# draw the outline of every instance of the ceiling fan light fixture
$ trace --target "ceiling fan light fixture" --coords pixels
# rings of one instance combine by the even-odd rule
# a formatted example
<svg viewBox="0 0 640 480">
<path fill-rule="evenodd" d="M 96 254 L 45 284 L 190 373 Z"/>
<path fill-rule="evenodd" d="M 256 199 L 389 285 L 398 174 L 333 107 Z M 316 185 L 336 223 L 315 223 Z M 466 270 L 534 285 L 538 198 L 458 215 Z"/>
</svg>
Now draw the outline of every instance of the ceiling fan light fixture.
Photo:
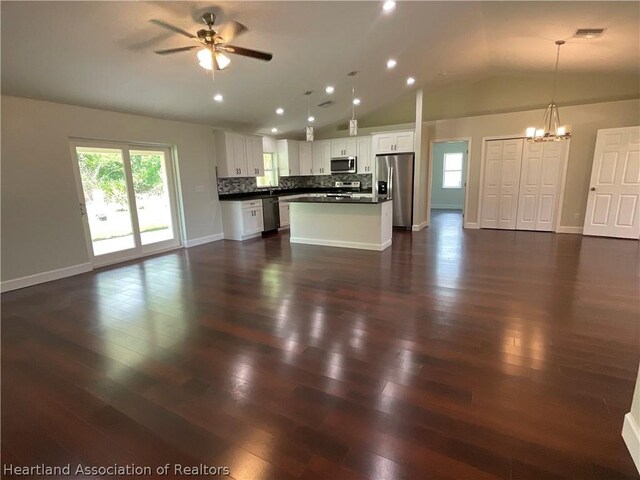
<svg viewBox="0 0 640 480">
<path fill-rule="evenodd" d="M 207 48 L 203 48 L 197 52 L 197 56 L 199 63 L 201 67 L 207 70 L 213 70 L 213 63 L 211 51 Z"/>
<path fill-rule="evenodd" d="M 361 101 L 359 98 L 354 98 L 352 102 L 354 106 L 355 105 L 360 105 Z"/>
<path fill-rule="evenodd" d="M 315 120 L 316 119 L 312 116 L 309 116 L 307 120 L 308 120 L 309 123 L 313 123 Z"/>
<path fill-rule="evenodd" d="M 330 85 L 325 88 L 325 92 L 330 95 L 334 93 L 335 89 L 333 86 Z"/>
<path fill-rule="evenodd" d="M 275 111 L 277 115 L 283 115 L 284 113 L 284 109 L 280 107 L 275 110 Z"/>
<path fill-rule="evenodd" d="M 216 59 L 219 67 L 221 71 L 222 70 L 226 68 L 231 63 L 231 59 L 222 53 L 218 52 L 216 54 Z"/>
<path fill-rule="evenodd" d="M 219 94 L 214 95 L 213 100 L 219 103 L 223 102 L 224 99 L 222 95 L 218 93 Z"/>
</svg>

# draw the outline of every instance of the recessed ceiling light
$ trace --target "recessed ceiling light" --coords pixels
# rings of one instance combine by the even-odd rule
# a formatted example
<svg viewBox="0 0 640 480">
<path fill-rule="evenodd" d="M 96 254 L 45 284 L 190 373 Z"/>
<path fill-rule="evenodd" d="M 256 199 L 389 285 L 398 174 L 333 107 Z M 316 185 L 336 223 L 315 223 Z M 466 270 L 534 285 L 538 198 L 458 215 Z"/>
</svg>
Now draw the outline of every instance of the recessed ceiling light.
<svg viewBox="0 0 640 480">
<path fill-rule="evenodd" d="M 278 129 L 274 127 L 274 128 L 271 129 L 272 134 L 273 133 L 277 133 L 278 131 Z"/>
<path fill-rule="evenodd" d="M 354 98 L 353 100 L 353 104 L 356 105 L 360 105 L 361 101 L 359 98 Z"/>
<path fill-rule="evenodd" d="M 397 65 L 397 61 L 394 59 L 389 59 L 386 64 L 388 69 L 393 69 Z"/>
<path fill-rule="evenodd" d="M 407 85 L 410 85 L 408 86 L 415 84 L 415 78 L 411 77 L 408 77 L 406 81 Z"/>
<path fill-rule="evenodd" d="M 219 102 L 219 103 L 223 101 L 223 96 L 221 94 L 217 94 L 213 96 L 214 101 Z"/>
<path fill-rule="evenodd" d="M 309 116 L 308 118 L 308 122 L 311 123 L 312 123 L 316 120 L 315 119 L 313 116 Z"/>
<path fill-rule="evenodd" d="M 283 115 L 284 113 L 284 109 L 282 108 L 278 108 L 277 107 L 276 112 L 279 115 Z"/>
<path fill-rule="evenodd" d="M 383 7 L 383 11 L 386 13 L 388 13 L 394 10 L 396 6 L 396 2 L 391 0 L 388 0 L 384 2 Z"/>
<path fill-rule="evenodd" d="M 332 86 L 328 86 L 325 88 L 325 92 L 328 94 L 333 94 L 335 90 L 336 89 Z"/>
</svg>

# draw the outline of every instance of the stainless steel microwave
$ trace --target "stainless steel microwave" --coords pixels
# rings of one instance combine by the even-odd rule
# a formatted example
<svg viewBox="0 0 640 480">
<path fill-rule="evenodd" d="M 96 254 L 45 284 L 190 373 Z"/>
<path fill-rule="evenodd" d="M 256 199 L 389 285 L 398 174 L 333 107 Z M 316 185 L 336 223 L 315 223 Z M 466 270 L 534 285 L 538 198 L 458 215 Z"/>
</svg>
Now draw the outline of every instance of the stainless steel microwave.
<svg viewBox="0 0 640 480">
<path fill-rule="evenodd" d="M 348 157 L 344 157 L 336 158 L 331 159 L 331 173 L 357 173 L 356 160 L 356 156 L 352 156 Z"/>
</svg>

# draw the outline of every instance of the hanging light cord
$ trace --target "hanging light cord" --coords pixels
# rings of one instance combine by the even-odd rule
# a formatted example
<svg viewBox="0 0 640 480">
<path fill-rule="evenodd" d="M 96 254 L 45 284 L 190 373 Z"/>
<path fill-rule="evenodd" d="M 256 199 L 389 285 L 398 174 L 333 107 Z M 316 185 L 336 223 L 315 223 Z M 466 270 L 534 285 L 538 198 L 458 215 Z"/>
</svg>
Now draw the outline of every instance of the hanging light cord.
<svg viewBox="0 0 640 480">
<path fill-rule="evenodd" d="M 557 78 L 559 62 L 560 52 L 560 48 L 564 42 L 560 43 L 557 43 L 557 52 L 555 68 L 553 84 L 552 99 L 552 103 L 555 103 L 555 99 L 557 82 Z"/>
</svg>

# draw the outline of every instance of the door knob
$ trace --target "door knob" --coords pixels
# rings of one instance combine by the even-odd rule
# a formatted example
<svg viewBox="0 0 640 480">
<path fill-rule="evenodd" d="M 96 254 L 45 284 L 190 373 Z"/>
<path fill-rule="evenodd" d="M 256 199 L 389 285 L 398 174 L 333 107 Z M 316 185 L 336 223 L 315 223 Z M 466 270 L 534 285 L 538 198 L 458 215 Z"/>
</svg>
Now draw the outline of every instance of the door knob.
<svg viewBox="0 0 640 480">
<path fill-rule="evenodd" d="M 596 188 L 595 187 L 591 187 L 590 190 L 591 191 L 596 191 Z"/>
</svg>

